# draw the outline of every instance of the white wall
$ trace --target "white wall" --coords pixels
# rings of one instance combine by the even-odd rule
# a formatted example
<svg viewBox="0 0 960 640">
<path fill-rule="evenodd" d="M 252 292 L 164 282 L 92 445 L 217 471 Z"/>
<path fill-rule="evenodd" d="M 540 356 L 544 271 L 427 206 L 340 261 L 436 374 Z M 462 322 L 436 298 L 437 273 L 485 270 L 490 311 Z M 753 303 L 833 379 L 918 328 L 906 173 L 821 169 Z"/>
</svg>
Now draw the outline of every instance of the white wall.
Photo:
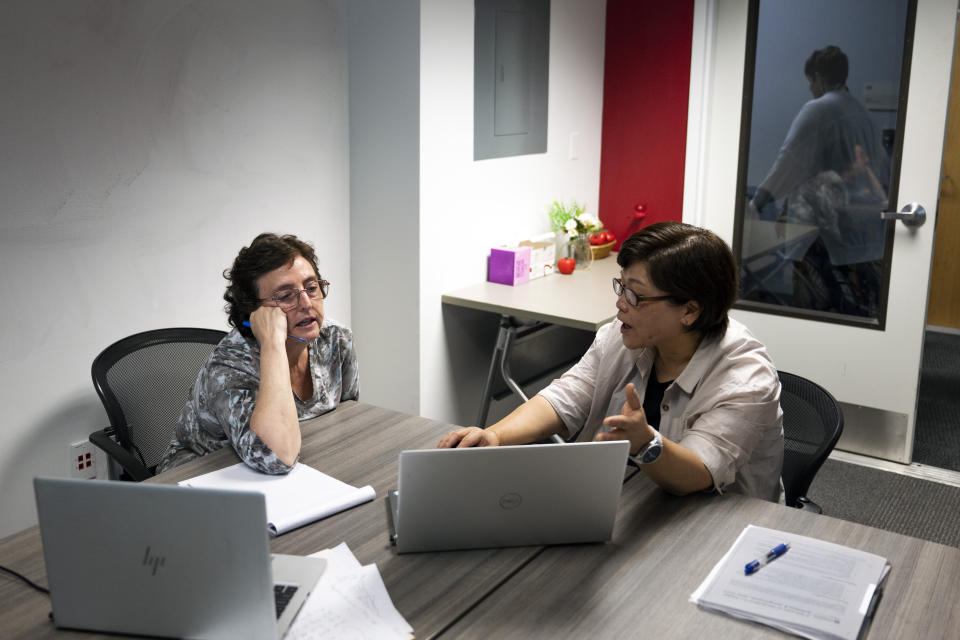
<svg viewBox="0 0 960 640">
<path fill-rule="evenodd" d="M 0 316 L 0 405 L 5 409 L 0 442 L 0 537 L 36 522 L 31 481 L 35 475 L 68 476 L 68 444 L 105 425 L 105 416 L 90 382 L 90 363 L 103 347 L 132 332 L 167 326 L 225 327 L 222 273 L 239 249 L 263 230 L 295 233 L 316 243 L 323 275 L 333 283 L 326 307 L 329 316 L 350 323 L 346 26 L 344 0 L 260 2 L 235 0 L 179 2 L 83 0 L 17 0 L 5 3 L 0 42 Z"/>
<path fill-rule="evenodd" d="M 439 298 L 445 292 L 481 281 L 486 278 L 486 258 L 491 246 L 519 240 L 550 230 L 545 206 L 553 200 L 574 198 L 587 204 L 587 210 L 596 214 L 599 185 L 605 3 L 594 0 L 553 0 L 551 6 L 548 132 L 547 153 L 481 161 L 473 161 L 474 10 L 472 0 L 421 0 L 420 133 L 420 415 L 462 424 L 474 422 L 496 330 L 495 316 L 443 307 Z M 570 134 L 579 133 L 578 159 L 569 159 Z"/>
<path fill-rule="evenodd" d="M 693 57 L 691 61 L 691 97 L 699 97 L 700 105 L 691 105 L 688 129 L 697 126 L 697 147 L 687 146 L 684 221 L 711 229 L 731 245 L 733 238 L 733 205 L 735 198 L 739 151 L 745 45 L 746 41 L 748 0 L 695 0 Z M 685 205 L 697 203 L 692 211 Z"/>
</svg>

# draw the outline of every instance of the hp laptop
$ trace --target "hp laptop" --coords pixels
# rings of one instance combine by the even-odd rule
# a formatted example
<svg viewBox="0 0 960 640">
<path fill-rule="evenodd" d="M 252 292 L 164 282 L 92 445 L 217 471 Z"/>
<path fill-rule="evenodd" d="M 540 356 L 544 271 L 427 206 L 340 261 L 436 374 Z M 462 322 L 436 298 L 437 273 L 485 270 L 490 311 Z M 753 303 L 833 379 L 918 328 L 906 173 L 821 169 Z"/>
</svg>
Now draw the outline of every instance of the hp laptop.
<svg viewBox="0 0 960 640">
<path fill-rule="evenodd" d="M 393 530 L 391 537 L 399 553 L 442 550 L 610 541 L 630 446 L 626 441 L 469 448 L 402 451 L 399 458 L 398 490 L 387 497 Z"/>
<path fill-rule="evenodd" d="M 104 481 L 36 478 L 34 482 L 43 548 L 56 626 L 61 627 L 130 634 L 210 639 L 281 638 L 325 569 L 324 560 L 294 556 L 269 555 L 264 497 L 258 493 Z"/>
</svg>

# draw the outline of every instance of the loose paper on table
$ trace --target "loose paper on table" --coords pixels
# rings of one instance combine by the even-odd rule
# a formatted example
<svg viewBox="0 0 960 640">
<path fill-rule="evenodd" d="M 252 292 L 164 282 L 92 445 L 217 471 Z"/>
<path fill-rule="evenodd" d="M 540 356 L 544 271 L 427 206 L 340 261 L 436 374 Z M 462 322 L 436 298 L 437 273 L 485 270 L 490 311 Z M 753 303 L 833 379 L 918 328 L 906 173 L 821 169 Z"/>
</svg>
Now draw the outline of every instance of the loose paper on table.
<svg viewBox="0 0 960 640">
<path fill-rule="evenodd" d="M 287 633 L 285 640 L 391 640 L 405 640 L 412 637 L 413 629 L 395 608 L 385 587 L 376 565 L 361 566 L 344 542 L 336 547 L 319 552 L 312 556 L 328 560 L 326 572 L 312 592 Z"/>
</svg>

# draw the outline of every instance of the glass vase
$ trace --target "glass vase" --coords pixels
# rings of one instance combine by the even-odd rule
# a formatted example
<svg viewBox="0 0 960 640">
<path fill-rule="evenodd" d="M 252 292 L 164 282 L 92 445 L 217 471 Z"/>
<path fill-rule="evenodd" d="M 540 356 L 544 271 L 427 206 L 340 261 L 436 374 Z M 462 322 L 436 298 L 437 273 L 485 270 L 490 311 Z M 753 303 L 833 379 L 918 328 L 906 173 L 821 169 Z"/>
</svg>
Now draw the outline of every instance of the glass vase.
<svg viewBox="0 0 960 640">
<path fill-rule="evenodd" d="M 574 259 L 576 263 L 576 269 L 588 269 L 591 265 L 593 261 L 593 257 L 588 234 L 580 234 L 575 236 L 569 241 L 568 248 L 568 256 Z"/>
</svg>

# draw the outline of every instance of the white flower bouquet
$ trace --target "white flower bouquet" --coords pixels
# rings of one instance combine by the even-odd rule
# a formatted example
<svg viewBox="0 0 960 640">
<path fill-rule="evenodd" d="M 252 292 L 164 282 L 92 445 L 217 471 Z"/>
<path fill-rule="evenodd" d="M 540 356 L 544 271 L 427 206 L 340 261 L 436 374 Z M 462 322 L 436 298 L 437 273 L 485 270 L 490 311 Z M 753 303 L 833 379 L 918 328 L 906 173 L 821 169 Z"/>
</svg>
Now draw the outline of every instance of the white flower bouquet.
<svg viewBox="0 0 960 640">
<path fill-rule="evenodd" d="M 566 205 L 558 201 L 554 201 L 549 207 L 548 212 L 552 231 L 557 232 L 563 232 L 570 239 L 580 235 L 589 234 L 601 230 L 603 226 L 599 219 L 585 212 L 585 207 L 571 199 L 570 205 Z"/>
</svg>

